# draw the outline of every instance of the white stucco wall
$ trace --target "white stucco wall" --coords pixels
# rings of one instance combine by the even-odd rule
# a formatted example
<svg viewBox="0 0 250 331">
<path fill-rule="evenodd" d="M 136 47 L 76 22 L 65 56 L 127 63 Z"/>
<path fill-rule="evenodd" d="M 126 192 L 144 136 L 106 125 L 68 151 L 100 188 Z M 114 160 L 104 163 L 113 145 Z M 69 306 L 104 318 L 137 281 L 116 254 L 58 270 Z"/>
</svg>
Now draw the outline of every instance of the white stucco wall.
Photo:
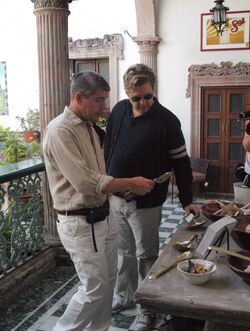
<svg viewBox="0 0 250 331">
<path fill-rule="evenodd" d="M 159 12 L 159 20 L 158 34 L 161 39 L 159 46 L 158 63 L 158 91 L 159 101 L 177 115 L 181 121 L 188 148 L 190 143 L 190 99 L 186 99 L 185 95 L 187 86 L 188 67 L 192 64 L 214 63 L 218 64 L 222 61 L 230 61 L 235 64 L 241 61 L 250 63 L 250 50 L 220 51 L 200 52 L 200 15 L 207 12 L 214 6 L 214 2 L 210 0 L 157 0 Z M 0 122 L 15 128 L 15 115 L 26 112 L 28 108 L 37 108 L 39 103 L 36 33 L 36 19 L 33 13 L 33 3 L 28 0 L 12 0 L 6 1 L 0 0 L 0 61 L 7 61 L 9 108 L 10 116 L 0 116 Z M 70 13 L 69 20 L 69 35 L 73 40 L 98 37 L 103 38 L 104 34 L 122 33 L 124 41 L 124 60 L 119 61 L 119 87 L 120 99 L 125 97 L 122 84 L 122 75 L 129 65 L 140 61 L 138 47 L 123 30 L 128 30 L 133 37 L 137 35 L 136 17 L 134 0 L 77 0 L 69 4 Z M 250 10 L 250 0 L 225 0 L 225 5 L 230 7 L 230 11 Z"/>
<path fill-rule="evenodd" d="M 124 30 L 128 30 L 131 36 L 136 36 L 137 34 L 135 5 L 135 0 L 110 0 L 106 1 L 100 0 L 85 1 L 79 0 L 77 1 L 73 1 L 70 5 L 70 9 L 71 13 L 69 17 L 69 36 L 74 39 L 72 40 L 98 37 L 103 38 L 104 34 L 112 34 L 117 33 L 122 34 L 124 42 L 124 60 L 119 61 L 119 71 L 120 83 L 119 90 L 120 98 L 124 98 L 125 94 L 122 85 L 122 81 L 121 77 L 129 65 L 140 61 L 140 57 L 138 51 L 138 47 L 127 34 L 124 33 Z"/>
<path fill-rule="evenodd" d="M 186 99 L 185 95 L 187 86 L 188 69 L 191 64 L 204 64 L 213 62 L 219 65 L 221 61 L 230 61 L 234 64 L 241 62 L 250 62 L 250 50 L 212 51 L 200 51 L 200 21 L 201 13 L 208 13 L 210 8 L 214 7 L 214 2 L 210 0 L 204 0 L 200 1 L 194 0 L 159 0 L 159 35 L 162 41 L 159 45 L 158 64 L 158 94 L 160 102 L 166 106 L 178 116 L 181 121 L 183 130 L 188 148 L 190 148 L 190 119 L 191 113 L 190 98 Z M 231 11 L 235 11 L 250 10 L 250 0 L 225 0 L 224 5 L 229 7 Z"/>
</svg>

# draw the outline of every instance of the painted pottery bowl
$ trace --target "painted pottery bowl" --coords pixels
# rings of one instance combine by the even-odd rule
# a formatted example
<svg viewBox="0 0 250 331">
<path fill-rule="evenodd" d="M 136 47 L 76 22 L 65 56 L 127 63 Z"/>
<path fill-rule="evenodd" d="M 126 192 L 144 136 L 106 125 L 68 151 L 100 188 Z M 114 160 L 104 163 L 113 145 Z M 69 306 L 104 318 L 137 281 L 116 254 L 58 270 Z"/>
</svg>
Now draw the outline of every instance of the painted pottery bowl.
<svg viewBox="0 0 250 331">
<path fill-rule="evenodd" d="M 201 207 L 201 210 L 204 216 L 205 216 L 210 220 L 213 222 L 215 222 L 225 216 L 221 215 L 214 214 L 222 208 L 219 203 L 215 203 L 217 202 L 213 203 L 209 203 L 205 204 Z M 237 204 L 235 203 L 236 206 L 240 208 L 240 207 L 244 206 L 241 204 Z M 224 202 L 225 206 L 226 205 L 229 204 Z"/>
<path fill-rule="evenodd" d="M 228 256 L 226 260 L 227 263 L 231 270 L 237 274 L 241 278 L 249 283 L 250 281 L 250 261 L 248 261 L 241 259 L 237 257 L 232 256 Z M 241 251 L 240 254 L 250 257 L 250 251 Z M 247 269 L 248 271 L 245 270 Z"/>
<path fill-rule="evenodd" d="M 205 283 L 209 280 L 212 275 L 216 270 L 216 265 L 212 262 L 207 260 L 199 259 L 191 259 L 190 261 L 196 266 L 200 266 L 204 268 L 205 272 L 200 273 L 188 272 L 189 263 L 188 261 L 190 260 L 185 260 L 178 263 L 177 266 L 178 271 L 182 274 L 185 280 L 191 284 L 196 285 L 200 285 Z"/>
<path fill-rule="evenodd" d="M 250 216 L 240 216 L 242 217 L 236 218 L 237 222 L 233 229 L 231 233 L 231 237 L 232 237 L 239 247 L 245 250 L 249 250 L 250 252 Z"/>
</svg>

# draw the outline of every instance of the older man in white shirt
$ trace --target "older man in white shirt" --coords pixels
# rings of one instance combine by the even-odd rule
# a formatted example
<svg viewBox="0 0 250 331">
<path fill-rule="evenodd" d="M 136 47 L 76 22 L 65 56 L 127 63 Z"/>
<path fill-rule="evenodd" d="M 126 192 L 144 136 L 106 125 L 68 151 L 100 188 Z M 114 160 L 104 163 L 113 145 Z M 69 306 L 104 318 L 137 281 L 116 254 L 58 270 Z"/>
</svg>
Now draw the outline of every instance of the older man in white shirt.
<svg viewBox="0 0 250 331">
<path fill-rule="evenodd" d="M 65 107 L 64 112 L 50 122 L 45 132 L 43 146 L 46 169 L 51 193 L 55 208 L 58 213 L 57 229 L 62 243 L 66 250 L 70 255 L 81 283 L 79 289 L 73 296 L 65 312 L 59 319 L 53 330 L 58 331 L 104 331 L 108 329 L 111 321 L 111 313 L 112 299 L 117 270 L 117 236 L 115 224 L 108 217 L 109 211 L 108 194 L 113 192 L 130 190 L 140 195 L 150 192 L 154 185 L 154 181 L 141 177 L 117 179 L 106 175 L 104 161 L 99 139 L 93 128 L 93 123 L 97 122 L 106 106 L 105 102 L 108 96 L 110 87 L 103 77 L 91 70 L 78 74 L 73 78 L 71 86 L 71 101 L 69 107 Z"/>
</svg>

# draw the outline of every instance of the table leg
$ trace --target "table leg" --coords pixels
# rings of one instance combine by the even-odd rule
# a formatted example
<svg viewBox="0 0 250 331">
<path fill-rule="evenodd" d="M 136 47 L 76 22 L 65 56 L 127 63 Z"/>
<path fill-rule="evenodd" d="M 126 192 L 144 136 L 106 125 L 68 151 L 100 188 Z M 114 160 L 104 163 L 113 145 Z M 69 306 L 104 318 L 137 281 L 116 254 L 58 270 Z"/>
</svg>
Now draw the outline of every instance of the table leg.
<svg viewBox="0 0 250 331">
<path fill-rule="evenodd" d="M 174 189 L 174 185 L 172 180 L 171 183 L 171 201 L 173 205 L 173 199 Z"/>
</svg>

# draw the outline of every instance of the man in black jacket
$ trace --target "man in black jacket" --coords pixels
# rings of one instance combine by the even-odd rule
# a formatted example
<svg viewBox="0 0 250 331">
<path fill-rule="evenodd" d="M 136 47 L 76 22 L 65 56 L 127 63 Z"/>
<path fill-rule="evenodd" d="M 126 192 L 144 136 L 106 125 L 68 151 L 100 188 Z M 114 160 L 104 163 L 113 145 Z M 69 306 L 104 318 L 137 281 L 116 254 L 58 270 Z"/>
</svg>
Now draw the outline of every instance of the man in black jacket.
<svg viewBox="0 0 250 331">
<path fill-rule="evenodd" d="M 196 216 L 200 215 L 198 207 L 192 203 L 192 171 L 179 121 L 175 115 L 161 105 L 154 96 L 155 76 L 152 70 L 144 64 L 137 64 L 128 68 L 124 76 L 124 87 L 128 98 L 117 103 L 112 112 L 108 122 L 105 146 L 105 155 L 108 174 L 117 177 L 143 176 L 153 179 L 168 171 L 174 170 L 176 181 L 179 191 L 179 199 L 187 214 L 192 213 Z M 158 256 L 159 250 L 159 227 L 161 219 L 161 208 L 167 196 L 168 182 L 156 184 L 151 192 L 142 197 L 136 196 L 127 191 L 126 195 L 119 192 L 113 194 L 110 200 L 112 216 L 118 225 L 119 238 L 118 243 L 119 265 L 112 311 L 115 313 L 135 305 L 133 296 L 138 284 L 138 273 L 140 280 L 144 279 Z M 156 315 L 141 306 L 141 312 L 137 321 L 136 331 L 151 330 Z"/>
</svg>

